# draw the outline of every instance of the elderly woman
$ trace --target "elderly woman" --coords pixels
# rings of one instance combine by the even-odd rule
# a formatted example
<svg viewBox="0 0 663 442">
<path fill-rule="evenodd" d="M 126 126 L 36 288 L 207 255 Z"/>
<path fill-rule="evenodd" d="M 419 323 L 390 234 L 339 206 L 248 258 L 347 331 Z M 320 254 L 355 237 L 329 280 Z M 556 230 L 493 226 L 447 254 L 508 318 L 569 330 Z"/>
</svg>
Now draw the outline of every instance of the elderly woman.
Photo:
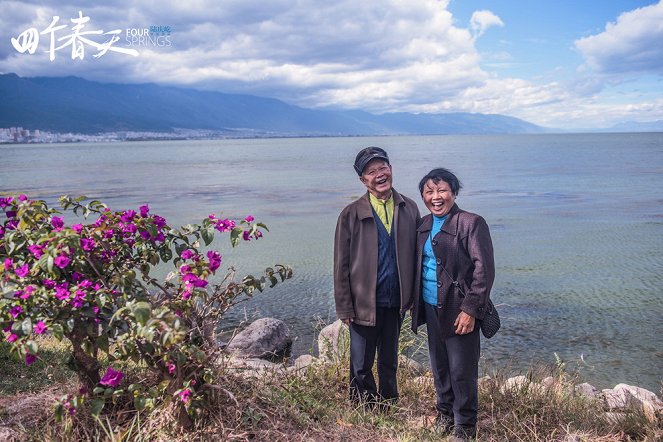
<svg viewBox="0 0 663 442">
<path fill-rule="evenodd" d="M 425 205 L 430 213 L 422 218 L 417 231 L 417 253 L 418 269 L 414 302 L 412 328 L 416 334 L 418 325 L 427 324 L 429 351 L 436 395 L 436 408 L 438 413 L 435 424 L 444 435 L 452 434 L 451 441 L 467 441 L 476 437 L 478 398 L 478 365 L 480 353 L 480 320 L 484 317 L 495 273 L 492 242 L 487 224 L 483 218 L 475 214 L 461 210 L 455 203 L 461 184 L 457 177 L 447 169 L 439 168 L 431 171 L 420 181 L 419 188 Z"/>
</svg>

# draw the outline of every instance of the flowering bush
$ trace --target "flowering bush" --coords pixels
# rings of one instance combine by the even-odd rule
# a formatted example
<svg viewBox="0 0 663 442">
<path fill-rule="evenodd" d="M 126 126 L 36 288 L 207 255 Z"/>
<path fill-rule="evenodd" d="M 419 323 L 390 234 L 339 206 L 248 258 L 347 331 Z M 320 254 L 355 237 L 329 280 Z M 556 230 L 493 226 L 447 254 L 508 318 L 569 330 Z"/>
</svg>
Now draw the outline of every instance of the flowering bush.
<svg viewBox="0 0 663 442">
<path fill-rule="evenodd" d="M 281 265 L 266 269 L 261 277 L 247 276 L 237 283 L 232 267 L 219 284 L 210 284 L 210 278 L 220 267 L 223 257 L 216 251 L 202 252 L 202 247 L 210 245 L 216 232 L 228 233 L 233 247 L 243 240 L 259 239 L 267 228 L 249 216 L 239 221 L 218 218 L 212 214 L 200 224 L 174 229 L 168 226 L 165 219 L 151 212 L 147 205 L 135 210 L 113 211 L 97 200 L 83 205 L 84 197 L 73 199 L 66 196 L 59 198 L 63 210 L 83 217 L 86 222 L 66 226 L 64 216 L 43 201 L 31 200 L 22 195 L 17 198 L 10 197 L 0 198 L 0 206 L 6 218 L 0 226 L 0 329 L 0 341 L 4 338 L 29 366 L 39 358 L 39 348 L 35 336 L 47 333 L 70 342 L 72 351 L 69 365 L 79 376 L 82 386 L 80 395 L 64 397 L 56 409 L 56 416 L 75 412 L 79 405 L 89 400 L 93 414 L 99 414 L 107 402 L 126 396 L 131 397 L 136 410 L 151 408 L 163 401 L 175 401 L 192 415 L 204 403 L 206 387 L 212 378 L 212 363 L 217 354 L 214 335 L 219 320 L 240 295 L 262 290 L 268 281 L 271 286 L 292 276 L 291 268 Z M 130 360 L 153 371 L 159 380 L 154 386 L 122 383 L 125 377 L 121 370 Z M 172 262 L 175 267 L 163 283 L 158 281 L 149 274 L 160 262 Z M 102 376 L 100 360 L 103 355 L 111 363 Z"/>
</svg>

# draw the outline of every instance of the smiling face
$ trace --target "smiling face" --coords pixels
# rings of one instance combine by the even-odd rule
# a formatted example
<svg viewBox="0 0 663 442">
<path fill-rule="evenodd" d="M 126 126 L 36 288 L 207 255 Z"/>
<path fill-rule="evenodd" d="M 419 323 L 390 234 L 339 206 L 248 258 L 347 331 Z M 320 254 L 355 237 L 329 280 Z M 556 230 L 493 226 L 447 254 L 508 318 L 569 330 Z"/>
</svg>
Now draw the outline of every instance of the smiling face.
<svg viewBox="0 0 663 442">
<path fill-rule="evenodd" d="M 425 205 L 434 216 L 441 217 L 447 214 L 451 209 L 455 203 L 456 195 L 454 195 L 447 181 L 441 180 L 437 183 L 432 180 L 428 180 L 424 185 L 422 195 L 423 200 Z"/>
<path fill-rule="evenodd" d="M 390 165 L 382 159 L 377 158 L 370 161 L 365 167 L 360 178 L 361 182 L 365 185 L 369 192 L 379 199 L 385 200 L 390 197 L 392 185 L 392 170 Z"/>
</svg>

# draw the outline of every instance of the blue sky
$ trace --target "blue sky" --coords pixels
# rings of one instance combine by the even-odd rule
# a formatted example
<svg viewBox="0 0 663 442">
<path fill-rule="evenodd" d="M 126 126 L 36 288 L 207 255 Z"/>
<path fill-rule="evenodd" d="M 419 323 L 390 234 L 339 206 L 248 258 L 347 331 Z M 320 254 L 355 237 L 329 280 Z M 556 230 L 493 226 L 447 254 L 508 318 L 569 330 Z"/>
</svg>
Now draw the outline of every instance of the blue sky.
<svg viewBox="0 0 663 442">
<path fill-rule="evenodd" d="M 357 109 L 373 112 L 474 112 L 510 115 L 547 127 L 575 129 L 608 127 L 626 121 L 645 122 L 663 120 L 663 0 L 362 0 L 321 1 L 317 0 L 196 0 L 190 1 L 148 0 L 144 1 L 110 0 L 102 3 L 64 0 L 14 1 L 0 0 L 0 72 L 28 76 L 76 76 L 103 82 L 154 83 L 274 97 L 303 107 Z M 33 54 L 24 47 L 20 51 L 11 43 L 30 27 L 43 32 L 57 15 L 68 28 L 58 31 L 57 37 L 72 32 L 70 19 L 77 17 L 80 10 L 89 19 L 84 30 L 121 30 L 113 47 L 136 50 L 136 56 L 111 50 L 96 59 L 94 47 L 88 46 L 84 56 L 73 58 L 70 47 L 49 53 L 49 32 L 42 34 Z M 170 26 L 169 45 L 158 46 L 127 41 L 128 31 L 154 25 Z M 99 44 L 107 37 L 94 36 Z"/>
</svg>

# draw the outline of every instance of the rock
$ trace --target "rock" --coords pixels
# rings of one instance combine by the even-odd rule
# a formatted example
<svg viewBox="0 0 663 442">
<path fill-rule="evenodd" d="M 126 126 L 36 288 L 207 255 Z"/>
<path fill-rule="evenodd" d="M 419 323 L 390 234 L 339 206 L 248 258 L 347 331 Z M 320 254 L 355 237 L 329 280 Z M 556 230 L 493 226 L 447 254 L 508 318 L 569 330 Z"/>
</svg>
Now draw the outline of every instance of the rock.
<svg viewBox="0 0 663 442">
<path fill-rule="evenodd" d="M 403 369 L 407 370 L 409 374 L 416 376 L 420 376 L 425 374 L 426 370 L 423 365 L 419 362 L 413 359 L 407 357 L 403 355 L 399 355 L 399 369 Z"/>
<path fill-rule="evenodd" d="M 494 385 L 496 381 L 491 378 L 491 377 L 487 375 L 478 379 L 478 387 L 483 389 L 484 388 L 489 388 Z"/>
<path fill-rule="evenodd" d="M 588 383 L 583 383 L 575 386 L 574 389 L 576 393 L 589 399 L 597 399 L 599 395 L 599 391 L 595 387 Z"/>
<path fill-rule="evenodd" d="M 320 359 L 326 362 L 335 362 L 343 360 L 349 357 L 349 328 L 340 320 L 336 320 L 335 322 L 323 328 L 318 337 L 318 349 Z"/>
<path fill-rule="evenodd" d="M 246 328 L 233 337 L 225 350 L 239 357 L 248 358 L 252 358 L 273 359 L 285 356 L 290 352 L 292 345 L 292 339 L 290 336 L 288 328 L 284 322 L 273 318 L 262 318 L 253 322 Z"/>
<path fill-rule="evenodd" d="M 605 403 L 607 410 L 612 411 L 620 411 L 625 410 L 633 405 L 632 396 L 628 390 L 622 389 L 603 389 L 602 393 Z"/>
<path fill-rule="evenodd" d="M 319 360 L 311 355 L 306 354 L 300 356 L 296 359 L 291 367 L 288 367 L 289 370 L 296 371 L 301 371 L 306 369 L 317 362 Z"/>
<path fill-rule="evenodd" d="M 652 392 L 640 387 L 623 384 L 618 384 L 611 390 L 606 390 L 611 393 L 606 394 L 606 400 L 609 410 L 632 407 L 641 409 L 650 422 L 656 422 L 663 413 L 663 402 Z"/>
<path fill-rule="evenodd" d="M 500 390 L 503 394 L 509 391 L 516 391 L 514 392 L 522 391 L 526 391 L 531 383 L 527 377 L 523 375 L 512 377 L 506 380 L 503 386 L 501 386 Z"/>
</svg>

